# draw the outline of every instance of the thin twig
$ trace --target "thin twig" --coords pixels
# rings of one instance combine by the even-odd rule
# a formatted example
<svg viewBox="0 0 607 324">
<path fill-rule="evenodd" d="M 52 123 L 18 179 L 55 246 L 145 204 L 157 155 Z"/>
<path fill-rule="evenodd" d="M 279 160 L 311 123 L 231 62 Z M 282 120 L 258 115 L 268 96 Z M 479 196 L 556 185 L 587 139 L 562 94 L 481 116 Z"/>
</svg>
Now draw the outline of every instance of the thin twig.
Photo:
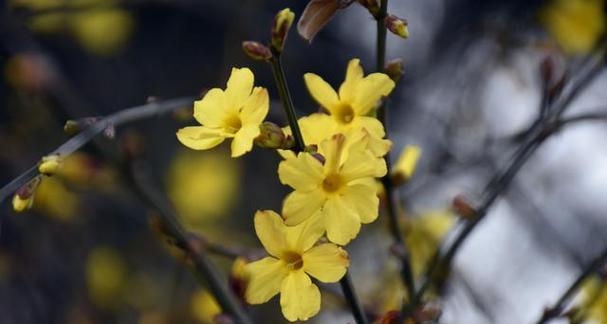
<svg viewBox="0 0 607 324">
<path fill-rule="evenodd" d="M 352 311 L 353 315 L 355 319 L 357 324 L 367 324 L 368 322 L 366 316 L 353 288 L 350 276 L 347 271 L 343 278 L 339 281 L 345 298 L 348 302 Z"/>
<path fill-rule="evenodd" d="M 225 284 L 226 280 L 222 277 L 212 263 L 205 254 L 203 249 L 197 249 L 188 238 L 187 233 L 178 220 L 178 218 L 165 195 L 159 191 L 149 177 L 149 173 L 146 166 L 140 162 L 133 162 L 128 164 L 124 173 L 134 192 L 145 202 L 156 210 L 162 218 L 165 229 L 176 241 L 176 245 L 184 249 L 192 261 L 196 270 L 195 272 L 202 281 L 208 284 L 210 290 L 217 300 L 223 311 L 232 316 L 236 322 L 245 324 L 252 323 L 242 308 L 241 304 L 237 300 L 230 291 Z"/>
<path fill-rule="evenodd" d="M 155 102 L 119 111 L 104 118 L 86 128 L 82 132 L 68 140 L 48 155 L 58 155 L 63 158 L 71 154 L 89 142 L 99 134 L 109 127 L 116 127 L 127 123 L 144 119 L 168 113 L 180 108 L 191 106 L 195 98 L 193 97 L 185 97 L 159 102 Z M 14 193 L 19 188 L 39 174 L 36 164 L 22 174 L 0 189 L 0 204 Z"/>
</svg>

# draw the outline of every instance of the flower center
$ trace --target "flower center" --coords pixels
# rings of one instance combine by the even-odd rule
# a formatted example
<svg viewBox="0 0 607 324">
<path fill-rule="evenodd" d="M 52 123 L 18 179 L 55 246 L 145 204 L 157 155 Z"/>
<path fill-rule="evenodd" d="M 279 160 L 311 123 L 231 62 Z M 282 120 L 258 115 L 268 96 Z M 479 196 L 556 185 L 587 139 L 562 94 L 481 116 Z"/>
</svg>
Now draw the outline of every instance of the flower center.
<svg viewBox="0 0 607 324">
<path fill-rule="evenodd" d="M 235 114 L 227 117 L 224 121 L 226 128 L 230 131 L 234 133 L 236 133 L 242 126 L 242 122 L 240 118 L 241 117 Z"/>
<path fill-rule="evenodd" d="M 282 260 L 285 261 L 289 270 L 297 270 L 302 268 L 303 266 L 303 260 L 300 254 L 296 252 L 290 251 L 286 251 L 288 252 L 284 252 L 282 256 Z"/>
<path fill-rule="evenodd" d="M 325 191 L 330 193 L 338 191 L 342 186 L 343 184 L 343 180 L 341 176 L 337 174 L 331 174 L 326 177 L 325 178 L 322 183 L 323 188 Z"/>
<path fill-rule="evenodd" d="M 335 117 L 338 121 L 339 122 L 343 124 L 348 124 L 354 119 L 355 115 L 353 108 L 348 104 L 340 104 L 335 111 Z"/>
</svg>

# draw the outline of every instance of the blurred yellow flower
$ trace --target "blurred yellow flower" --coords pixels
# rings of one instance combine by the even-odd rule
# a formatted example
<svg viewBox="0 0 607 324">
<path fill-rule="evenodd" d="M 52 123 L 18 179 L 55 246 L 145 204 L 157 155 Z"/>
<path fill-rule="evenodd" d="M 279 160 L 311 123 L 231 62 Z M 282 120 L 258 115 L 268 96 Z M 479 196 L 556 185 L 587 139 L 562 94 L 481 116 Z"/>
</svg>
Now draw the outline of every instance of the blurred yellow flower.
<svg viewBox="0 0 607 324">
<path fill-rule="evenodd" d="M 10 0 L 10 5 L 15 8 L 26 9 L 36 11 L 48 11 L 35 13 L 27 22 L 29 28 L 35 32 L 48 34 L 64 32 L 72 33 L 84 48 L 95 55 L 110 55 L 123 48 L 130 37 L 134 28 L 134 19 L 129 12 L 119 7 L 119 1 L 107 0 L 74 0 L 70 1 L 60 0 Z"/>
<path fill-rule="evenodd" d="M 409 248 L 411 256 L 411 260 L 414 276 L 417 277 L 421 275 L 427 266 L 427 262 L 431 259 L 443 238 L 453 226 L 456 218 L 449 210 L 439 210 L 425 213 L 418 217 L 412 218 L 406 223 L 405 227 L 406 235 L 405 235 L 407 247 Z"/>
<path fill-rule="evenodd" d="M 283 215 L 288 225 L 297 225 L 309 219 L 314 222 L 319 222 L 327 232 L 327 236 L 330 241 L 344 246 L 357 235 L 362 223 L 366 224 L 374 221 L 378 215 L 379 200 L 376 194 L 376 189 L 373 178 L 382 176 L 386 174 L 386 165 L 383 159 L 378 158 L 366 149 L 368 136 L 360 137 L 358 141 L 354 142 L 346 149 L 344 135 L 338 134 L 329 139 L 321 142 L 317 152 L 325 159 L 324 164 L 311 154 L 303 151 L 296 157 L 286 159 L 279 164 L 278 172 L 281 183 L 291 186 L 295 190 L 286 197 L 283 206 Z"/>
<path fill-rule="evenodd" d="M 364 128 L 375 137 L 380 139 L 384 137 L 385 133 L 383 125 L 375 118 L 367 115 L 372 113 L 382 98 L 390 94 L 395 87 L 395 83 L 386 74 L 380 73 L 373 73 L 363 77 L 364 73 L 359 59 L 351 59 L 348 65 L 345 79 L 339 88 L 339 94 L 325 81 L 318 75 L 311 73 L 307 73 L 303 76 L 308 89 L 313 98 L 332 116 L 337 125 L 338 131 L 342 133 L 352 128 Z"/>
<path fill-rule="evenodd" d="M 238 198 L 240 171 L 238 162 L 231 159 L 221 151 L 202 152 L 182 150 L 176 154 L 168 170 L 167 176 L 168 194 L 184 224 L 191 227 L 197 228 L 203 225 L 208 225 L 209 221 L 225 215 Z"/>
<path fill-rule="evenodd" d="M 607 286 L 604 281 L 598 278 L 590 278 L 584 285 L 582 289 L 583 298 L 581 303 L 582 311 L 585 312 L 587 319 L 594 321 L 597 323 L 607 323 Z"/>
<path fill-rule="evenodd" d="M 196 150 L 204 150 L 212 148 L 220 144 L 227 138 L 232 138 L 231 149 L 232 157 L 239 157 L 252 149 L 254 139 L 260 134 L 260 125 L 267 115 L 269 108 L 269 98 L 267 90 L 261 87 L 254 87 L 254 74 L 247 68 L 233 68 L 225 90 L 214 88 L 208 91 L 202 99 L 194 103 L 194 116 L 201 126 L 191 126 L 180 129 L 177 133 L 177 137 L 183 145 Z"/>
<path fill-rule="evenodd" d="M 37 211 L 61 221 L 70 221 L 75 217 L 80 207 L 79 196 L 75 193 L 68 189 L 62 180 L 56 177 L 44 177 L 36 191 L 33 207 Z"/>
<path fill-rule="evenodd" d="M 99 189 L 108 189 L 112 187 L 116 179 L 116 176 L 114 172 L 110 167 L 86 153 L 80 152 L 74 152 L 62 160 L 61 168 L 58 171 L 57 176 L 66 181 L 68 184 L 84 188 L 91 187 L 95 187 Z"/>
<path fill-rule="evenodd" d="M 264 303 L 280 292 L 280 303 L 283 315 L 290 321 L 306 320 L 318 313 L 320 309 L 320 293 L 318 287 L 311 281 L 310 276 L 327 283 L 336 282 L 340 280 L 346 272 L 349 262 L 347 252 L 332 243 L 315 244 L 323 234 L 323 229 L 319 222 L 307 222 L 299 226 L 289 227 L 284 224 L 281 216 L 270 210 L 257 212 L 254 220 L 256 233 L 262 244 L 270 256 L 248 264 L 245 267 L 250 279 L 246 291 L 246 301 L 252 304 L 259 304 Z"/>
<path fill-rule="evenodd" d="M 216 315 L 223 313 L 219 305 L 213 296 L 208 292 L 203 290 L 199 290 L 192 295 L 190 307 L 194 318 L 198 321 L 203 324 L 211 324 L 215 323 L 214 319 Z"/>
<path fill-rule="evenodd" d="M 395 165 L 392 171 L 393 182 L 397 185 L 403 183 L 409 180 L 413 174 L 417 165 L 418 160 L 421 156 L 422 151 L 420 147 L 413 145 L 409 145 L 404 148 Z"/>
<path fill-rule="evenodd" d="M 540 21 L 563 49 L 567 54 L 586 54 L 591 50 L 599 38 L 605 31 L 605 25 L 604 0 L 553 0 L 540 10 L 539 15 Z"/>
<path fill-rule="evenodd" d="M 97 305 L 103 307 L 112 307 L 116 305 L 119 300 L 120 295 L 122 294 L 126 276 L 126 267 L 122 258 L 116 251 L 108 247 L 97 247 L 91 251 L 87 258 L 86 267 L 86 281 L 90 298 Z"/>
</svg>

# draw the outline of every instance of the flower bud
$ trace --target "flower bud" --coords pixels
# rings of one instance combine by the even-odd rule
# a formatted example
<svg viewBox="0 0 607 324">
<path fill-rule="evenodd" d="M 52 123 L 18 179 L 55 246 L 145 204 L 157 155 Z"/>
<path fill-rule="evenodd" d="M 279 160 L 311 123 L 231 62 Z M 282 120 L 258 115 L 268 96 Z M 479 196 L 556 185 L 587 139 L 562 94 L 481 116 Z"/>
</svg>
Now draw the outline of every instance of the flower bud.
<svg viewBox="0 0 607 324">
<path fill-rule="evenodd" d="M 272 58 L 272 53 L 268 47 L 258 42 L 254 41 L 244 41 L 242 44 L 242 48 L 246 55 L 255 60 L 260 60 L 267 61 Z"/>
<path fill-rule="evenodd" d="M 83 118 L 75 120 L 67 120 L 64 126 L 64 132 L 67 134 L 72 136 L 77 134 L 87 127 L 99 121 L 99 117 L 86 117 L 88 118 Z"/>
<path fill-rule="evenodd" d="M 402 76 L 404 72 L 404 68 L 402 59 L 397 58 L 388 62 L 385 67 L 385 72 L 394 82 L 398 82 Z"/>
<path fill-rule="evenodd" d="M 282 129 L 277 125 L 271 122 L 265 121 L 260 126 L 260 133 L 256 139 L 255 137 L 255 144 L 262 148 L 279 149 L 288 149 L 288 147 L 285 147 L 287 140 L 287 138 Z"/>
<path fill-rule="evenodd" d="M 34 194 L 36 190 L 39 185 L 41 180 L 40 176 L 36 176 L 31 180 L 16 191 L 12 201 L 13 209 L 17 212 L 21 212 L 31 208 L 33 204 L 34 198 Z"/>
<path fill-rule="evenodd" d="M 411 177 L 416 169 L 417 163 L 420 157 L 422 152 L 420 147 L 414 145 L 406 146 L 402 152 L 392 172 L 392 181 L 395 186 L 401 185 L 408 181 Z"/>
<path fill-rule="evenodd" d="M 453 209 L 462 219 L 471 220 L 477 217 L 477 211 L 462 195 L 458 195 L 453 199 L 452 206 Z"/>
<path fill-rule="evenodd" d="M 376 18 L 380 10 L 380 8 L 379 4 L 377 0 L 358 0 L 358 3 L 364 7 Z"/>
<path fill-rule="evenodd" d="M 293 12 L 288 8 L 287 8 L 280 11 L 275 17 L 271 32 L 271 41 L 272 49 L 280 54 L 283 50 L 287 35 L 293 23 L 295 16 Z"/>
<path fill-rule="evenodd" d="M 398 17 L 394 15 L 390 15 L 385 19 L 386 26 L 390 31 L 396 35 L 401 37 L 401 38 L 405 39 L 409 37 L 408 26 L 407 28 L 407 23 L 405 20 Z"/>
<path fill-rule="evenodd" d="M 245 267 L 248 262 L 245 258 L 241 257 L 237 257 L 234 261 L 228 280 L 229 286 L 233 293 L 242 300 L 245 300 L 245 294 L 247 285 L 249 278 L 249 274 L 246 272 Z"/>
<path fill-rule="evenodd" d="M 60 166 L 60 161 L 61 163 L 60 156 L 57 154 L 54 154 L 43 157 L 38 167 L 38 171 L 43 174 L 49 176 L 51 176 L 56 173 Z"/>
</svg>

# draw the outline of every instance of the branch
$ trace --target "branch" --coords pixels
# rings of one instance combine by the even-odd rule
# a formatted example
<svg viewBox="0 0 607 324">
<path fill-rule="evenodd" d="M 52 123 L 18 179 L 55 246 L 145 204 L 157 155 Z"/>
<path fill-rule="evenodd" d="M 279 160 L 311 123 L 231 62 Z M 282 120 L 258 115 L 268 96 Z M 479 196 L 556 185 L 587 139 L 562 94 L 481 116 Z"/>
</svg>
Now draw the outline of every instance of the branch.
<svg viewBox="0 0 607 324">
<path fill-rule="evenodd" d="M 554 306 L 548 308 L 537 322 L 537 324 L 541 324 L 545 323 L 549 320 L 557 317 L 561 315 L 563 310 L 569 303 L 586 279 L 599 271 L 601 267 L 607 263 L 607 246 L 599 256 L 592 261 L 583 271 L 557 301 Z"/>
<path fill-rule="evenodd" d="M 108 116 L 91 125 L 75 136 L 71 138 L 48 155 L 58 155 L 63 158 L 74 152 L 89 142 L 99 134 L 109 127 L 116 127 L 128 123 L 168 113 L 180 108 L 190 106 L 195 99 L 194 97 L 184 97 L 160 102 L 155 102 L 122 110 Z M 0 204 L 18 189 L 39 174 L 37 165 L 34 165 L 22 174 L 0 189 Z"/>
</svg>

